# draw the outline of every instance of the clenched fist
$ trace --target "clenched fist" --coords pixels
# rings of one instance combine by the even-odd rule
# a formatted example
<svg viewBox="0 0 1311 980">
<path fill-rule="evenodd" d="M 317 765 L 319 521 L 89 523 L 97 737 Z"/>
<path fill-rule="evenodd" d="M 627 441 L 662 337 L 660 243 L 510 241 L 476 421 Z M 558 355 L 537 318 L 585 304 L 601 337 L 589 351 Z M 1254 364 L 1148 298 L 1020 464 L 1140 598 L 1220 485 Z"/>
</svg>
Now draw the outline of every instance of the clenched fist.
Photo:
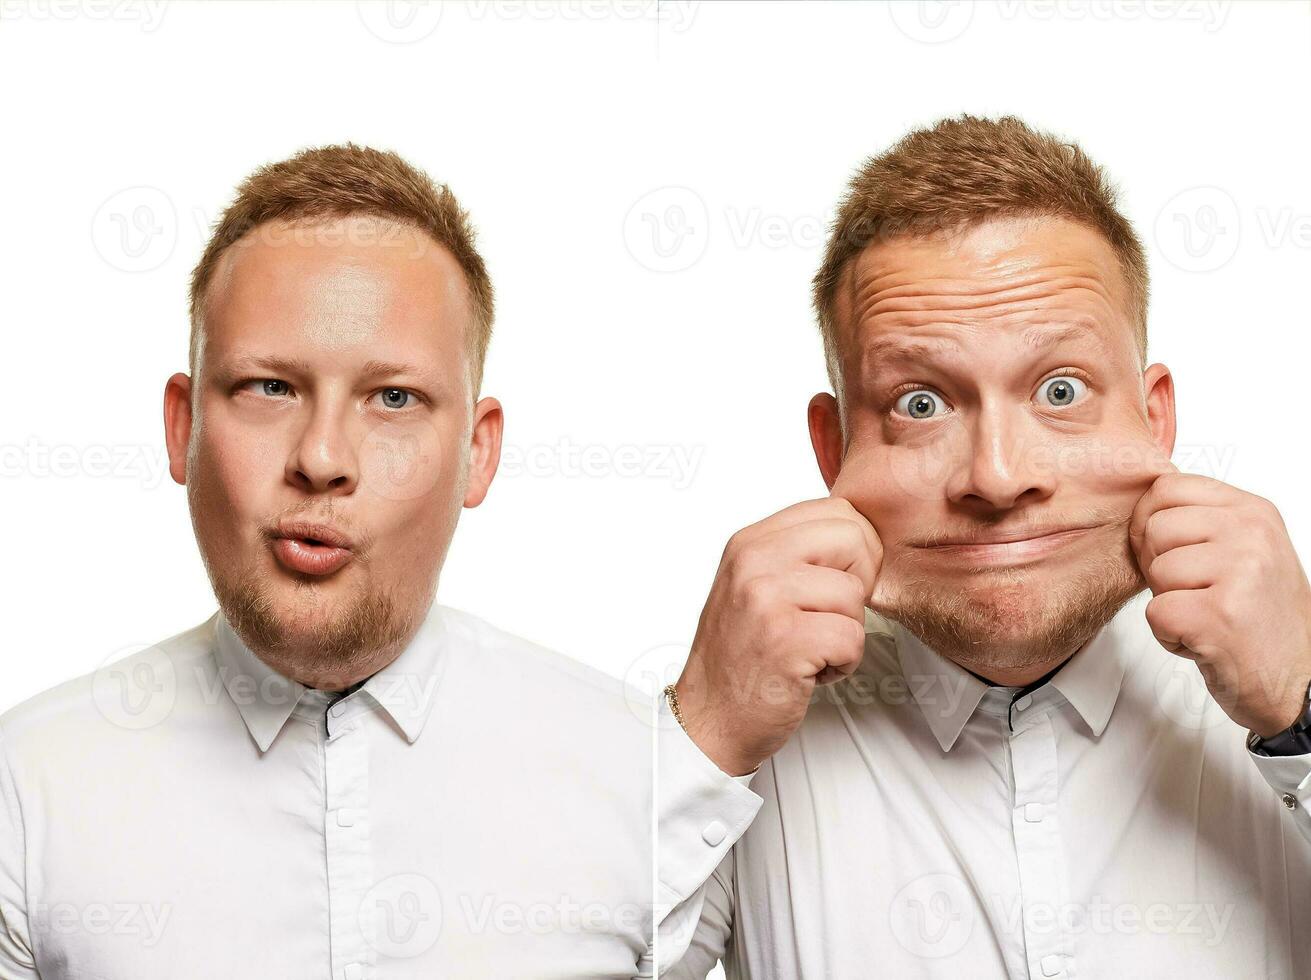
<svg viewBox="0 0 1311 980">
<path fill-rule="evenodd" d="M 736 533 L 727 544 L 685 667 L 675 686 L 685 726 L 701 750 L 729 775 L 750 773 L 779 749 L 803 720 L 815 686 L 841 679 L 856 669 L 864 653 L 864 607 L 873 599 L 883 550 L 873 526 L 843 498 L 832 497 L 798 503 Z"/>
<path fill-rule="evenodd" d="M 1169 651 L 1195 661 L 1213 697 L 1233 720 L 1264 738 L 1290 727 L 1302 710 L 1311 676 L 1311 589 L 1277 509 L 1269 501 L 1208 477 L 1175 471 L 1159 476 L 1138 502 L 1130 522 L 1129 539 L 1152 594 L 1145 613 L 1156 639 Z"/>
</svg>

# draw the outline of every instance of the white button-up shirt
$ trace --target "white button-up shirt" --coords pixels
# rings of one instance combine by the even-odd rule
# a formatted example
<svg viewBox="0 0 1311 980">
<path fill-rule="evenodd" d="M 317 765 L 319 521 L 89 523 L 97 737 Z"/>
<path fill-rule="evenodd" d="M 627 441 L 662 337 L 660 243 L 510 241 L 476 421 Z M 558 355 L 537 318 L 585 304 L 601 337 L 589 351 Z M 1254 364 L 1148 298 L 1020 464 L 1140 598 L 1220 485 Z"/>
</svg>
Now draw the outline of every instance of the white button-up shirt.
<svg viewBox="0 0 1311 980">
<path fill-rule="evenodd" d="M 0 978 L 119 980 L 481 978 L 627 978 L 649 967 L 651 916 L 650 719 L 622 682 L 436 603 L 401 656 L 342 698 L 305 687 L 272 671 L 241 642 L 222 615 L 96 672 L 47 691 L 0 716 Z"/>
<path fill-rule="evenodd" d="M 751 776 L 734 779 L 719 771 L 661 711 L 659 889 L 665 909 L 657 954 L 662 976 L 703 978 L 721 956 L 729 978 L 979 977 L 1074 978 L 1307 978 L 1311 969 L 1311 756 L 1265 758 L 1249 752 L 1243 732 L 1210 698 L 1195 665 L 1160 648 L 1145 621 L 1146 590 L 1133 599 L 1046 683 L 1030 693 L 988 685 L 926 646 L 899 625 L 868 614 L 866 656 L 852 677 L 818 691 L 802 725 L 780 751 Z"/>
</svg>

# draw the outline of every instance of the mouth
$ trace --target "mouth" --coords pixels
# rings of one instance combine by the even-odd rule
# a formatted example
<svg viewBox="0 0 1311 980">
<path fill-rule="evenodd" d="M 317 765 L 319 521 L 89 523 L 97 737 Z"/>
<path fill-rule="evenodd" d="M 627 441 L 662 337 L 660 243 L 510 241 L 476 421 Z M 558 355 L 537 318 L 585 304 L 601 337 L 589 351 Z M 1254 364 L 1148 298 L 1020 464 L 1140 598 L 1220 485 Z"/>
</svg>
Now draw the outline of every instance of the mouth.
<svg viewBox="0 0 1311 980">
<path fill-rule="evenodd" d="M 1015 532 L 995 535 L 985 540 L 955 541 L 920 547 L 923 552 L 964 564 L 1005 566 L 1029 563 L 1044 558 L 1082 538 L 1096 526 L 1089 526 L 1055 529 L 1043 532 Z"/>
<path fill-rule="evenodd" d="M 354 552 L 349 539 L 339 531 L 326 525 L 302 523 L 280 525 L 272 542 L 272 549 L 277 560 L 288 570 L 304 575 L 317 576 L 326 576 L 337 572 L 354 558 Z"/>
</svg>

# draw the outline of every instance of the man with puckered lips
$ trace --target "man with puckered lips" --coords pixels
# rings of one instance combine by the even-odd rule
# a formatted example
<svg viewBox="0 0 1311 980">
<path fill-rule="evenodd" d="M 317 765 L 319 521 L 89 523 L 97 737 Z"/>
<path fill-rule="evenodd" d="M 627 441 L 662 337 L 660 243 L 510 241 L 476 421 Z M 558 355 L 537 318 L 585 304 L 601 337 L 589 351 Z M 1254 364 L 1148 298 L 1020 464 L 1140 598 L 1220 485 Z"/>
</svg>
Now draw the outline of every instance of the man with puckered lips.
<svg viewBox="0 0 1311 980">
<path fill-rule="evenodd" d="M 811 441 L 830 496 L 793 505 L 737 533 L 728 543 L 681 677 L 666 689 L 659 769 L 659 970 L 664 977 L 701 978 L 722 958 L 729 977 L 1309 977 L 1311 969 L 1311 587 L 1274 503 L 1213 478 L 1181 472 L 1168 460 L 1175 441 L 1174 383 L 1166 366 L 1146 361 L 1147 268 L 1142 248 L 1103 174 L 1079 148 L 1016 120 L 961 116 L 913 132 L 860 169 L 838 214 L 814 291 L 834 391 L 809 403 Z"/>
<path fill-rule="evenodd" d="M 406 977 L 627 978 L 650 970 L 650 729 L 617 680 L 434 600 L 439 576 L 461 510 L 483 501 L 498 465 L 503 411 L 497 399 L 479 395 L 492 318 L 492 287 L 467 217 L 451 193 L 395 154 L 349 144 L 312 149 L 254 172 L 223 214 L 193 276 L 191 370 L 168 379 L 164 414 L 172 477 L 186 488 L 197 542 L 221 609 L 206 622 L 30 700 L 0 716 L 0 979 L 311 978 L 378 980 Z"/>
</svg>

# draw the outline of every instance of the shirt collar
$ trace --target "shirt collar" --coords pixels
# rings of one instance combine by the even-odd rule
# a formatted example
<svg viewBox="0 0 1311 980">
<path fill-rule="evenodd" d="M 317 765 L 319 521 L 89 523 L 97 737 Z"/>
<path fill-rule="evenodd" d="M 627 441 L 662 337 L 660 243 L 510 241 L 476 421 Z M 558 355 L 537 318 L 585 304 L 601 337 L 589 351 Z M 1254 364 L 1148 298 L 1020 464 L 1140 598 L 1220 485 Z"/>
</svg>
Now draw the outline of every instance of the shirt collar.
<svg viewBox="0 0 1311 980">
<path fill-rule="evenodd" d="M 395 722 L 409 743 L 415 742 L 425 724 L 446 659 L 440 655 L 447 630 L 443 608 L 434 602 L 409 643 L 391 663 L 368 678 L 362 687 L 341 699 L 342 703 L 367 701 L 368 711 L 377 706 Z M 236 706 L 250 734 L 262 752 L 266 752 L 299 703 L 317 698 L 326 701 L 325 692 L 316 691 L 280 674 L 259 658 L 238 636 L 221 610 L 215 622 L 215 657 L 223 686 Z"/>
<path fill-rule="evenodd" d="M 891 633 L 904 678 L 943 752 L 950 750 L 990 686 L 925 644 L 901 625 L 866 611 L 866 633 Z M 1073 706 L 1095 736 L 1100 736 L 1109 720 L 1128 666 L 1132 632 L 1143 619 L 1143 608 L 1148 594 L 1145 590 L 1134 597 L 1056 672 L 1048 683 Z"/>
</svg>

